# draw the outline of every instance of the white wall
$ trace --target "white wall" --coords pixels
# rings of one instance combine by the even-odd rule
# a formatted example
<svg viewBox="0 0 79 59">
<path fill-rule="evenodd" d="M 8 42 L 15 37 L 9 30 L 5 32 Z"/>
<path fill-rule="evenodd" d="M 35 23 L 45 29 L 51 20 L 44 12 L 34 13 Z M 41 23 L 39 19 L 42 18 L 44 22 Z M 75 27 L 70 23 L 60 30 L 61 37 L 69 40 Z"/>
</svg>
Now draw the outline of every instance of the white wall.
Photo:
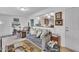
<svg viewBox="0 0 79 59">
<path fill-rule="evenodd" d="M 79 45 L 78 47 L 79 43 L 79 8 L 69 8 L 71 9 L 66 9 L 66 27 L 68 27 L 68 29 L 65 29 L 69 31 L 66 31 L 66 47 L 67 47 L 73 50 L 78 51 L 79 51 Z"/>
<path fill-rule="evenodd" d="M 52 29 L 50 29 L 52 32 L 61 36 L 61 45 L 64 46 L 65 46 L 65 8 L 60 8 L 62 7 L 58 8 L 59 7 L 55 8 L 49 8 L 45 10 L 39 11 L 39 12 L 32 15 L 27 19 L 35 19 L 35 17 L 41 15 L 46 14 L 51 12 L 55 12 L 53 13 L 58 12 L 62 11 L 63 13 L 63 26 L 56 26 Z M 37 21 L 38 20 L 34 21 L 37 22 Z"/>
<path fill-rule="evenodd" d="M 26 17 L 16 16 L 7 16 L 3 15 L 5 16 L 1 15 L 0 16 L 0 21 L 2 21 L 4 23 L 0 25 L 0 36 L 4 35 L 8 35 L 12 34 L 12 31 L 13 27 L 12 29 L 11 25 L 13 21 L 13 18 L 19 18 L 20 22 L 22 27 L 27 26 L 27 21 Z"/>
</svg>

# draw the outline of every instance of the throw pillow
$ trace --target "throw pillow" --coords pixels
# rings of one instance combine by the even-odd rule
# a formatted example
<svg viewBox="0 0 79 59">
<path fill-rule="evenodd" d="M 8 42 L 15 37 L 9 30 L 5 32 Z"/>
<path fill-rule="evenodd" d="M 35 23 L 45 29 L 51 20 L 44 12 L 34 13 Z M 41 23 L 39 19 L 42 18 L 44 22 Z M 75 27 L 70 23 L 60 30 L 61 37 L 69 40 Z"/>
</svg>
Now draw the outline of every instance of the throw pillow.
<svg viewBox="0 0 79 59">
<path fill-rule="evenodd" d="M 38 37 L 39 38 L 42 32 L 41 30 L 38 30 L 36 37 Z"/>
<path fill-rule="evenodd" d="M 30 29 L 30 34 L 32 35 L 36 35 L 36 33 L 35 29 Z"/>
</svg>

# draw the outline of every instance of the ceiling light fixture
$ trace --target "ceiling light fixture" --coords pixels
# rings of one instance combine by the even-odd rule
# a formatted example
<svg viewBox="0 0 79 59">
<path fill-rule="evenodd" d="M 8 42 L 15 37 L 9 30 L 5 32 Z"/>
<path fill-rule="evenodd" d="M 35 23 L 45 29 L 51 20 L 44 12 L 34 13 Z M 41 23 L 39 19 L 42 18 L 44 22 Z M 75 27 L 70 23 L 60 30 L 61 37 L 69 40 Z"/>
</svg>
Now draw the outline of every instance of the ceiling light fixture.
<svg viewBox="0 0 79 59">
<path fill-rule="evenodd" d="M 51 16 L 54 16 L 54 13 L 50 13 Z"/>
<path fill-rule="evenodd" d="M 19 7 L 18 10 L 23 11 L 28 11 L 29 9 L 30 8 L 23 7 Z"/>
</svg>

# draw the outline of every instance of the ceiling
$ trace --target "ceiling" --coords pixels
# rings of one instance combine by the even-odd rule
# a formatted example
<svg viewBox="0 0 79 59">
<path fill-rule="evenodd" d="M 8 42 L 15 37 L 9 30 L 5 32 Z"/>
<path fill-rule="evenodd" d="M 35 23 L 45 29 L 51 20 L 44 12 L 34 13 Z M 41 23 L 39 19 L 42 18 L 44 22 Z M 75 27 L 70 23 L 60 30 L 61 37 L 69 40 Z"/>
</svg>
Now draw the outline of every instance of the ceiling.
<svg viewBox="0 0 79 59">
<path fill-rule="evenodd" d="M 21 16 L 28 16 L 34 13 L 38 12 L 42 10 L 47 9 L 47 7 L 27 7 L 30 9 L 27 11 L 22 11 L 18 10 L 18 7 L 0 7 L 0 14 L 4 15 L 8 15 Z M 25 8 L 26 8 L 26 7 L 25 6 Z"/>
</svg>

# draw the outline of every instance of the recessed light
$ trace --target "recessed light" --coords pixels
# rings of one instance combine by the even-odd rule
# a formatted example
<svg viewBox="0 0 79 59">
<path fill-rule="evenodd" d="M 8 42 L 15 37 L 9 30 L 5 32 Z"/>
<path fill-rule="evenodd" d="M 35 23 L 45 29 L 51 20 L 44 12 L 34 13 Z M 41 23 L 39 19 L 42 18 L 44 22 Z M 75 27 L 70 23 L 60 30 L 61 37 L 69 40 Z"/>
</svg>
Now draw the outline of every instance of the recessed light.
<svg viewBox="0 0 79 59">
<path fill-rule="evenodd" d="M 50 13 L 51 16 L 54 16 L 54 13 Z"/>
<path fill-rule="evenodd" d="M 19 7 L 18 10 L 23 11 L 28 11 L 30 9 L 26 7 Z"/>
</svg>

